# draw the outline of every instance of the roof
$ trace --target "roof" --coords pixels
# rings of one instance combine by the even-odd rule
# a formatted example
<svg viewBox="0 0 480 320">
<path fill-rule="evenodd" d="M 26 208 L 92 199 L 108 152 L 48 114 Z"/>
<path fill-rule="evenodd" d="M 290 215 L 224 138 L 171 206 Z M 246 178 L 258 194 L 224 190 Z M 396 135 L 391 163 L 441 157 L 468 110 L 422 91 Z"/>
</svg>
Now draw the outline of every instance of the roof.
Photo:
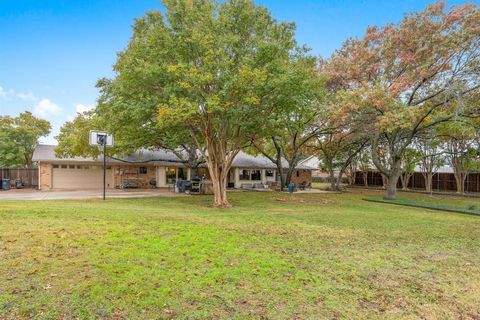
<svg viewBox="0 0 480 320">
<path fill-rule="evenodd" d="M 185 164 L 172 152 L 164 149 L 150 150 L 142 149 L 127 156 L 116 159 L 107 159 L 107 163 L 129 163 L 127 162 L 140 163 L 150 162 L 160 166 L 182 166 Z M 74 157 L 64 158 L 60 158 L 55 155 L 55 145 L 41 145 L 43 144 L 37 146 L 34 152 L 32 160 L 36 162 L 76 162 L 97 163 L 102 161 L 102 158 Z M 255 156 L 247 154 L 241 151 L 236 157 L 232 163 L 232 167 L 241 168 L 254 168 L 275 169 L 276 165 L 266 157 L 262 156 Z M 316 169 L 302 164 L 299 164 L 295 169 L 314 170 Z M 288 167 L 287 161 L 283 160 L 282 164 L 285 168 Z"/>
<path fill-rule="evenodd" d="M 319 167 L 321 163 L 321 161 L 317 156 L 313 155 L 312 155 L 299 162 L 300 165 L 303 165 L 308 166 L 312 168 L 315 168 L 315 170 L 319 170 Z"/>
</svg>

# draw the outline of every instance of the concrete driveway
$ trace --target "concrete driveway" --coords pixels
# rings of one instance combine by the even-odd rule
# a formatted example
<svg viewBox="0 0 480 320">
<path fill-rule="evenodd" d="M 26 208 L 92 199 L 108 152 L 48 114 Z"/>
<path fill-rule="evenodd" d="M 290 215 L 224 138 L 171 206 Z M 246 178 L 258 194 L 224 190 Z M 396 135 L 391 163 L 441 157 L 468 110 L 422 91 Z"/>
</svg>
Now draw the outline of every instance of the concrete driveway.
<svg viewBox="0 0 480 320">
<path fill-rule="evenodd" d="M 21 189 L 19 190 L 12 190 L 4 191 L 0 190 L 0 200 L 44 200 L 67 199 L 98 199 L 102 198 L 102 190 L 57 190 L 41 191 L 29 189 Z M 179 194 L 175 194 L 174 192 L 163 189 L 126 189 L 128 190 L 109 189 L 106 194 L 107 198 L 133 198 L 156 197 L 164 197 L 179 196 Z"/>
</svg>

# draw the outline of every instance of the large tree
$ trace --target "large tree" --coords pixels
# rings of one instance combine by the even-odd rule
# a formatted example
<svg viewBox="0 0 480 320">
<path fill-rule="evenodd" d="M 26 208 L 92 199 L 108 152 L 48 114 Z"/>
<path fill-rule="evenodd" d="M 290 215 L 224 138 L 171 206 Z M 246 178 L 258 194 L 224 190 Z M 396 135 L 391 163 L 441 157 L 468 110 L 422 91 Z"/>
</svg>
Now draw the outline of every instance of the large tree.
<svg viewBox="0 0 480 320">
<path fill-rule="evenodd" d="M 329 174 L 330 190 L 340 190 L 340 187 L 343 175 L 347 172 L 349 168 L 353 163 L 355 159 L 365 146 L 366 140 L 360 132 L 341 126 L 319 135 L 318 135 L 314 142 L 309 145 L 309 149 L 319 156 L 322 164 L 322 170 L 327 171 Z"/>
<path fill-rule="evenodd" d="M 213 183 L 214 206 L 228 206 L 226 189 L 228 173 L 234 158 L 264 124 L 266 118 L 281 110 L 272 101 L 279 96 L 288 63 L 297 48 L 294 38 L 294 24 L 280 23 L 273 19 L 265 8 L 257 6 L 250 0 L 209 1 L 163 0 L 166 13 L 152 11 L 136 21 L 133 27 L 134 33 L 126 50 L 120 53 L 114 67 L 115 75 L 114 79 L 102 79 L 98 84 L 102 94 L 97 113 L 109 115 L 113 126 L 122 127 L 132 139 L 156 139 L 158 132 L 172 132 L 172 128 L 182 128 L 203 154 Z M 137 138 L 139 132 L 150 132 L 146 138 Z"/>
<path fill-rule="evenodd" d="M 352 123 L 359 123 L 369 128 L 373 162 L 378 169 L 388 180 L 385 198 L 392 199 L 396 194 L 396 186 L 402 170 L 402 158 L 417 135 L 436 125 L 464 112 L 461 105 L 453 102 L 477 93 L 479 89 L 480 41 L 480 10 L 475 4 L 468 4 L 445 10 L 445 4 L 441 2 L 429 6 L 420 13 L 406 15 L 401 23 L 388 25 L 382 28 L 370 27 L 362 39 L 349 39 L 325 64 L 323 71 L 329 76 L 330 82 L 343 92 L 341 107 Z M 381 153 L 389 156 L 385 164 L 380 159 Z"/>
<path fill-rule="evenodd" d="M 457 189 L 457 193 L 461 194 L 465 194 L 465 183 L 469 173 L 478 172 L 480 171 L 480 151 L 478 143 L 478 132 L 474 123 L 479 119 L 460 119 L 457 121 L 444 124 L 439 128 L 440 138 L 447 162 L 453 169 Z"/>
<path fill-rule="evenodd" d="M 441 142 L 438 136 L 436 131 L 428 131 L 415 139 L 414 145 L 419 154 L 419 168 L 421 172 L 425 182 L 425 191 L 432 192 L 432 183 L 434 174 L 438 171 L 439 168 L 445 164 L 445 158 L 444 151 L 441 147 Z"/>
<path fill-rule="evenodd" d="M 277 90 L 278 94 L 275 99 L 271 99 L 272 108 L 279 108 L 278 112 L 274 112 L 264 119 L 263 126 L 259 127 L 252 138 L 251 143 L 253 148 L 248 149 L 255 153 L 260 153 L 276 164 L 281 190 L 290 183 L 295 169 L 299 162 L 305 158 L 307 144 L 319 134 L 328 129 L 324 125 L 329 121 L 323 121 L 329 116 L 324 101 L 323 81 L 317 71 L 317 58 L 300 55 L 292 59 L 287 67 L 282 80 L 277 83 Z"/>
<path fill-rule="evenodd" d="M 38 143 L 39 138 L 46 136 L 50 133 L 51 127 L 50 123 L 46 120 L 37 118 L 29 112 L 25 112 L 16 117 L 4 116 L 0 116 L 0 167 L 18 167 L 29 168 L 33 167 L 32 158 L 34 150 Z"/>
</svg>

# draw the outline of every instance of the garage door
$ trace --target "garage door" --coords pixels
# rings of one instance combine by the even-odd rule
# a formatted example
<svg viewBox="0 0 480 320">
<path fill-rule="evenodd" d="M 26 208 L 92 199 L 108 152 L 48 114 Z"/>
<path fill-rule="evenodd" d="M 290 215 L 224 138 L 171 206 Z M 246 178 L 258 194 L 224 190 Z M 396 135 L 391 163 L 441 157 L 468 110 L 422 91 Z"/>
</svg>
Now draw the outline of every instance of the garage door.
<svg viewBox="0 0 480 320">
<path fill-rule="evenodd" d="M 101 166 L 89 166 L 67 165 L 57 165 L 59 166 L 54 166 L 52 174 L 52 184 L 54 189 L 101 189 L 103 186 L 103 170 Z M 111 169 L 107 166 L 106 177 L 107 188 L 108 187 L 112 186 L 112 176 Z"/>
</svg>

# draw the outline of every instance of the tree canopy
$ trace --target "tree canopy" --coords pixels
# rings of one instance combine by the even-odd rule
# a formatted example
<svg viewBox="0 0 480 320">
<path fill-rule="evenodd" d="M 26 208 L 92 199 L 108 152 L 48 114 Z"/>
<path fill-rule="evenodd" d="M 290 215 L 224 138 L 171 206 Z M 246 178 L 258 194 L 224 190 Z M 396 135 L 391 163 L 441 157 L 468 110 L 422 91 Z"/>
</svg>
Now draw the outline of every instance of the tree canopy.
<svg viewBox="0 0 480 320">
<path fill-rule="evenodd" d="M 33 153 L 40 137 L 46 136 L 50 133 L 51 127 L 50 123 L 46 120 L 37 118 L 29 112 L 25 112 L 16 117 L 0 116 L 0 167 L 21 168 L 30 168 L 33 166 L 32 159 Z"/>
<path fill-rule="evenodd" d="M 250 0 L 208 1 L 164 0 L 166 12 L 152 11 L 136 21 L 133 27 L 134 33 L 126 50 L 120 53 L 114 67 L 115 75 L 114 79 L 102 79 L 97 83 L 102 93 L 95 114 L 104 119 L 103 125 L 128 145 L 135 147 L 159 146 L 168 141 L 178 145 L 188 139 L 194 142 L 205 158 L 213 184 L 215 206 L 228 206 L 226 195 L 226 179 L 233 160 L 238 153 L 265 124 L 265 119 L 290 106 L 280 100 L 289 98 L 282 94 L 283 83 L 290 80 L 292 60 L 305 56 L 305 50 L 297 46 L 294 37 L 295 25 L 276 21 L 265 8 L 256 5 Z"/>
<path fill-rule="evenodd" d="M 372 159 L 379 171 L 389 179 L 386 198 L 395 198 L 396 184 L 401 172 L 401 163 L 406 151 L 418 134 L 442 122 L 451 120 L 459 114 L 469 114 L 475 110 L 466 109 L 460 101 L 469 99 L 473 95 L 478 95 L 479 88 L 480 26 L 480 10 L 472 3 L 446 10 L 445 3 L 440 2 L 429 6 L 423 12 L 406 15 L 400 24 L 388 24 L 384 27 L 369 27 L 363 39 L 350 39 L 328 60 L 323 65 L 322 71 L 329 77 L 329 86 L 338 91 L 340 112 L 352 123 L 356 122 L 370 128 L 370 143 L 372 150 Z M 385 145 L 388 149 L 388 159 L 384 164 L 380 158 Z"/>
</svg>

